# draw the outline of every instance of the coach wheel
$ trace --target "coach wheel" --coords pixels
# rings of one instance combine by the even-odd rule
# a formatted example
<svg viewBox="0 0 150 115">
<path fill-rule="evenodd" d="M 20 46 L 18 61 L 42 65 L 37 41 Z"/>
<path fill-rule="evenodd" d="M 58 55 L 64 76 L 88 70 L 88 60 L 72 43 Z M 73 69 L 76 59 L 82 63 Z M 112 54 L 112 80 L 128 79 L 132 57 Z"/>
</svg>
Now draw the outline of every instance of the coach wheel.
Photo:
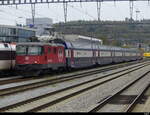
<svg viewBox="0 0 150 115">
<path fill-rule="evenodd" d="M 67 69 L 68 72 L 72 71 L 72 69 L 73 68 L 69 67 Z"/>
</svg>

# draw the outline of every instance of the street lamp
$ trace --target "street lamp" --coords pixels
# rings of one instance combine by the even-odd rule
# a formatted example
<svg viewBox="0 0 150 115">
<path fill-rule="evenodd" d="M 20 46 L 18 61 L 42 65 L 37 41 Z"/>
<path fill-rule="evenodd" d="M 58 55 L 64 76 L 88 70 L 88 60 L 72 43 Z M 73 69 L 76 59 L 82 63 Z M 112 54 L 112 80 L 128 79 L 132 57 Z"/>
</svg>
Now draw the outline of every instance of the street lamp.
<svg viewBox="0 0 150 115">
<path fill-rule="evenodd" d="M 17 27 L 17 19 L 22 19 L 24 17 L 17 17 L 17 18 L 15 21 Z M 19 24 L 19 23 L 18 22 L 18 24 Z"/>
<path fill-rule="evenodd" d="M 136 13 L 136 21 L 138 21 L 138 13 L 140 13 L 140 12 L 137 8 Z"/>
</svg>

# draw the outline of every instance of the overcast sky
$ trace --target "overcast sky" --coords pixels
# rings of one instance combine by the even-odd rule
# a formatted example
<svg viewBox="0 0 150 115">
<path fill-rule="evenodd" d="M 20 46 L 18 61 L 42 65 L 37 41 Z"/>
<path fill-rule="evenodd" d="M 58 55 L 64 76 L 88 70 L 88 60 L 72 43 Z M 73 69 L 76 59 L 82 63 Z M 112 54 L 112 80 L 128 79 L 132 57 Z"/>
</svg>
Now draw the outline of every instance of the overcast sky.
<svg viewBox="0 0 150 115">
<path fill-rule="evenodd" d="M 18 23 L 24 23 L 25 25 L 25 19 L 27 18 L 31 18 L 31 5 L 19 5 L 16 10 L 16 6 L 1 6 L 0 9 L 0 24 L 11 25 L 15 25 L 16 21 Z M 68 15 L 67 19 L 68 21 L 77 20 L 97 20 L 97 4 L 93 2 L 91 3 L 68 3 Z M 101 11 L 101 20 L 124 20 L 127 16 L 128 18 L 130 17 L 129 2 L 102 2 Z M 63 4 L 59 3 L 55 4 L 37 4 L 36 7 L 36 13 L 35 17 L 47 17 L 52 18 L 54 23 L 61 22 L 59 21 L 64 21 Z M 142 1 L 144 2 L 134 2 L 134 5 L 133 18 L 136 19 L 136 15 L 135 11 L 138 10 L 141 12 L 138 14 L 138 18 L 139 20 L 144 19 L 150 19 L 150 3 L 149 5 L 147 1 Z"/>
</svg>

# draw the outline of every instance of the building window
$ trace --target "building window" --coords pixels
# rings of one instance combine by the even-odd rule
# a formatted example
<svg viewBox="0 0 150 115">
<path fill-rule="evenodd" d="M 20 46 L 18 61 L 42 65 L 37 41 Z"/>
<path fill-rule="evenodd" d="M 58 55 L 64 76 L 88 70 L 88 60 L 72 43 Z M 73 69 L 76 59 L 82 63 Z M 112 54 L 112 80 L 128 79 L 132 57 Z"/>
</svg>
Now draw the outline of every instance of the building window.
<svg viewBox="0 0 150 115">
<path fill-rule="evenodd" d="M 13 29 L 13 35 L 16 35 L 16 29 Z"/>
</svg>

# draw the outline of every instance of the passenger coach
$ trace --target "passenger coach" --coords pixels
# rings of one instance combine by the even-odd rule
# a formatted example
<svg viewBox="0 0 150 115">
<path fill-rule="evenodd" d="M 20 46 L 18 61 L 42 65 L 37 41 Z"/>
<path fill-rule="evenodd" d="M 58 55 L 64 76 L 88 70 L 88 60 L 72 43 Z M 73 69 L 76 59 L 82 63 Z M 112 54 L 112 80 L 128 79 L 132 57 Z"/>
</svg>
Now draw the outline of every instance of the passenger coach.
<svg viewBox="0 0 150 115">
<path fill-rule="evenodd" d="M 66 62 L 68 67 L 75 68 L 79 68 L 91 66 L 96 65 L 101 65 L 105 64 L 116 63 L 128 61 L 132 61 L 140 59 L 142 59 L 142 52 L 138 50 L 125 48 L 116 47 L 112 46 L 108 46 L 102 45 L 97 41 L 95 42 L 93 41 L 89 43 L 90 42 L 82 42 L 72 41 L 64 39 L 54 39 L 56 40 L 51 41 L 57 43 L 62 44 L 65 46 L 66 58 Z"/>
</svg>

